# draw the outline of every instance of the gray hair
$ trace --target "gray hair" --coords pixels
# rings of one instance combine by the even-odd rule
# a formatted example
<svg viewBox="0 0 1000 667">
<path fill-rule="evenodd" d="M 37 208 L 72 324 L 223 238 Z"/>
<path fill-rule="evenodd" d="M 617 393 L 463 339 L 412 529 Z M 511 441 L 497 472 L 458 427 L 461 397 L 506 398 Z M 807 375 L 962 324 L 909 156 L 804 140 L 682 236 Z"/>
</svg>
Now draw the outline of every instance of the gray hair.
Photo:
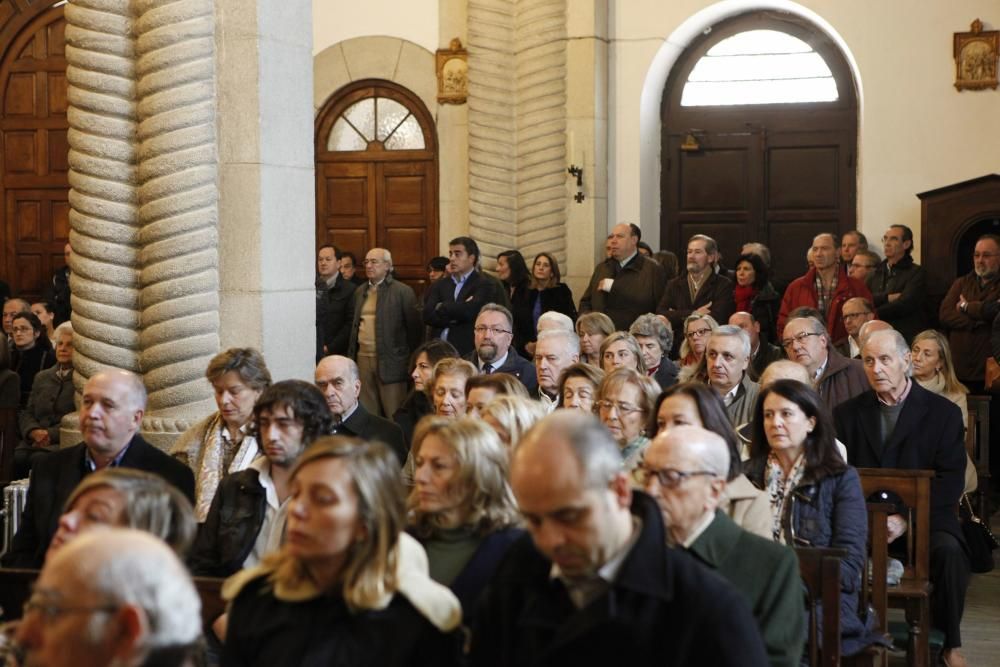
<svg viewBox="0 0 1000 667">
<path fill-rule="evenodd" d="M 750 242 L 743 245 L 742 250 L 742 254 L 753 254 L 760 258 L 767 268 L 771 266 L 771 253 L 768 247 L 762 243 L 758 242 Z"/>
<path fill-rule="evenodd" d="M 895 330 L 889 323 L 882 320 L 874 319 L 863 323 L 859 329 L 858 336 L 859 343 L 863 346 L 868 338 L 875 333 L 882 331 Z"/>
<path fill-rule="evenodd" d="M 657 438 L 658 441 L 672 441 L 670 446 L 677 446 L 693 455 L 697 460 L 697 464 L 701 469 L 715 474 L 718 478 L 726 480 L 729 474 L 730 466 L 730 454 L 729 447 L 725 440 L 718 434 L 701 427 L 693 426 L 680 426 L 669 430 Z"/>
<path fill-rule="evenodd" d="M 737 326 L 728 324 L 717 327 L 710 335 L 710 338 L 721 337 L 734 337 L 739 339 L 741 343 L 745 358 L 749 359 L 751 354 L 751 344 L 749 336 L 743 329 Z"/>
<path fill-rule="evenodd" d="M 656 338 L 663 352 L 663 356 L 669 354 L 672 348 L 673 342 L 673 333 L 672 328 L 668 321 L 666 324 L 661 318 L 651 313 L 647 313 L 639 316 L 632 324 L 629 329 L 628 333 L 635 337 L 640 336 L 652 338 Z"/>
<path fill-rule="evenodd" d="M 536 424 L 528 431 L 515 451 L 515 457 L 527 444 L 542 440 L 559 439 L 567 443 L 571 453 L 584 476 L 584 483 L 588 489 L 604 489 L 622 468 L 622 459 L 621 450 L 609 432 L 595 416 L 576 411 L 562 410 L 548 415 Z"/>
<path fill-rule="evenodd" d="M 73 327 L 71 321 L 67 320 L 56 327 L 53 333 L 53 337 L 57 342 L 64 333 L 69 334 L 72 338 L 73 332 Z"/>
<path fill-rule="evenodd" d="M 865 338 L 863 349 L 875 340 L 883 338 L 890 338 L 896 349 L 895 351 L 900 358 L 904 358 L 911 353 L 910 347 L 901 333 L 894 329 L 886 329 L 873 332 Z M 912 359 L 905 370 L 908 377 L 912 374 Z"/>
<path fill-rule="evenodd" d="M 561 329 L 550 329 L 538 333 L 537 342 L 541 342 L 545 340 L 561 338 L 570 355 L 579 355 L 580 351 L 580 344 L 579 337 L 572 331 L 568 331 Z"/>
<path fill-rule="evenodd" d="M 511 311 L 504 306 L 496 303 L 488 303 L 482 306 L 476 319 L 478 319 L 485 312 L 496 312 L 501 314 L 507 319 L 508 328 L 513 328 L 513 317 Z"/>
<path fill-rule="evenodd" d="M 575 328 L 573 320 L 564 314 L 557 311 L 546 311 L 540 315 L 537 325 L 538 330 L 542 328 L 543 322 L 552 324 L 554 329 L 558 329 L 573 333 L 575 333 Z"/>
<path fill-rule="evenodd" d="M 815 317 L 809 316 L 792 317 L 786 324 L 786 328 L 789 323 L 798 320 L 804 320 L 809 322 L 812 326 L 812 332 L 826 337 L 829 341 L 829 335 L 825 324 Z"/>
<path fill-rule="evenodd" d="M 688 246 L 693 241 L 701 241 L 705 242 L 705 249 L 707 254 L 712 255 L 718 253 L 718 246 L 716 241 L 712 237 L 702 234 L 696 234 L 688 239 Z"/>
</svg>

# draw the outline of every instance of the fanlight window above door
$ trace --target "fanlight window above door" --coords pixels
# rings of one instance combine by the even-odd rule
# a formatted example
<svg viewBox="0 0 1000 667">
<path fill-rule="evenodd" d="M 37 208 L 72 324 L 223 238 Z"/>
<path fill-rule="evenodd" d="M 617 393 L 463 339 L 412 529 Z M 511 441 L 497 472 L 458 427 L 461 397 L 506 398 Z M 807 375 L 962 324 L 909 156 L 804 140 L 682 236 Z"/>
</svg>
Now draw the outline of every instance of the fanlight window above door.
<svg viewBox="0 0 1000 667">
<path fill-rule="evenodd" d="M 381 148 L 387 150 L 421 150 L 426 148 L 423 132 L 417 118 L 404 106 L 395 100 L 384 97 L 370 97 L 359 101 L 348 107 L 334 123 L 328 138 L 327 149 L 331 151 L 362 151 Z"/>
<path fill-rule="evenodd" d="M 838 100 L 838 89 L 830 68 L 820 55 L 807 43 L 786 33 L 774 30 L 751 30 L 736 34 L 715 44 L 694 66 L 683 88 L 681 107 L 823 102 L 832 102 Z"/>
</svg>

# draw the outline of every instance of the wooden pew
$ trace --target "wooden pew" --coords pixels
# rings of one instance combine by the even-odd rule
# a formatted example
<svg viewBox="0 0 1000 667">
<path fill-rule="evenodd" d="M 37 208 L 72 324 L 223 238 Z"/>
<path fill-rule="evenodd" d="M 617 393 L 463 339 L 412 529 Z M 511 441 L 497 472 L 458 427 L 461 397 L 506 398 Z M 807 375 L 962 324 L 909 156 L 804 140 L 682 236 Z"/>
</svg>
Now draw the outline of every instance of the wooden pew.
<svg viewBox="0 0 1000 667">
<path fill-rule="evenodd" d="M 846 556 L 847 550 L 827 548 L 795 547 L 799 562 L 800 574 L 805 590 L 808 619 L 807 652 L 810 667 L 840 667 L 840 578 L 841 558 Z M 822 623 L 817 617 L 816 611 L 817 607 L 822 610 Z"/>
<path fill-rule="evenodd" d="M 990 406 L 991 396 L 968 394 L 967 398 L 968 412 L 968 427 L 966 431 L 966 449 L 976 469 L 978 482 L 974 503 L 975 510 L 980 518 L 989 526 L 990 514 L 990 494 L 991 480 L 989 454 L 990 446 Z M 969 500 L 973 500 L 972 493 Z"/>
<path fill-rule="evenodd" d="M 934 471 L 860 468 L 859 472 L 865 497 L 870 497 L 879 491 L 889 491 L 899 496 L 906 507 L 907 531 L 900 539 L 905 545 L 904 572 L 899 585 L 887 588 L 888 606 L 904 608 L 909 631 L 907 652 L 909 665 L 916 667 L 928 667 L 930 660 L 929 634 L 931 629 L 929 602 L 931 587 L 929 580 L 929 542 L 930 482 Z"/>
<path fill-rule="evenodd" d="M 866 558 L 862 574 L 862 584 L 859 602 L 859 606 L 862 611 L 861 617 L 864 621 L 869 610 L 876 615 L 876 630 L 881 634 L 887 634 L 887 612 L 888 608 L 887 585 L 888 549 L 886 519 L 895 507 L 890 503 L 867 502 L 868 526 L 868 550 L 869 558 Z M 842 660 L 843 667 L 888 667 L 888 650 L 882 646 L 871 646 L 855 656 L 845 656 Z"/>
<path fill-rule="evenodd" d="M 19 438 L 16 408 L 2 408 L 0 412 L 0 489 L 13 480 L 13 468 L 14 450 L 19 442 Z"/>
</svg>

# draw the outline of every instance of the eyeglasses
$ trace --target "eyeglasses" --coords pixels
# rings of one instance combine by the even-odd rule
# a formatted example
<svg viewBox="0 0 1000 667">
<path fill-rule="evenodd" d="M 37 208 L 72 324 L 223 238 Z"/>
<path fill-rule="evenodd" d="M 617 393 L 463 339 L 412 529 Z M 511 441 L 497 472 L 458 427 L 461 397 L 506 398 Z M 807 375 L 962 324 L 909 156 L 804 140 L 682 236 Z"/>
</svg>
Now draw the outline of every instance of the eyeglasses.
<svg viewBox="0 0 1000 667">
<path fill-rule="evenodd" d="M 489 327 L 481 325 L 474 326 L 474 334 L 481 335 L 488 333 L 493 336 L 497 336 L 505 334 L 511 334 L 512 331 L 496 327 Z"/>
<path fill-rule="evenodd" d="M 607 400 L 602 400 L 597 402 L 598 408 L 603 411 L 609 412 L 613 409 L 617 409 L 619 413 L 624 414 L 641 411 L 641 408 L 631 404 Z"/>
<path fill-rule="evenodd" d="M 34 331 L 32 327 L 25 327 L 12 327 L 11 331 L 14 333 L 26 333 Z"/>
<path fill-rule="evenodd" d="M 872 264 L 856 263 L 852 262 L 850 265 L 851 268 L 858 268 L 873 269 L 878 265 Z"/>
<path fill-rule="evenodd" d="M 711 333 L 712 329 L 710 328 L 697 329 L 699 330 L 691 331 L 686 333 L 686 337 L 691 338 L 700 338 L 705 336 Z"/>
<path fill-rule="evenodd" d="M 807 338 L 813 336 L 820 336 L 821 334 L 813 332 L 801 332 L 793 337 L 781 340 L 781 344 L 783 348 L 789 348 L 797 342 L 804 343 Z"/>
<path fill-rule="evenodd" d="M 719 477 L 716 473 L 709 471 L 682 471 L 669 468 L 656 470 L 640 465 L 633 471 L 633 477 L 641 486 L 645 487 L 652 478 L 656 478 L 661 487 L 671 489 L 677 488 L 688 478 L 699 476 Z"/>
<path fill-rule="evenodd" d="M 84 613 L 103 612 L 108 613 L 117 610 L 119 606 L 110 604 L 87 606 L 64 606 L 52 601 L 46 601 L 37 594 L 27 600 L 22 607 L 23 611 L 23 617 L 27 617 L 32 612 L 36 611 L 40 613 L 47 622 L 52 622 L 59 616 L 71 613 Z"/>
</svg>

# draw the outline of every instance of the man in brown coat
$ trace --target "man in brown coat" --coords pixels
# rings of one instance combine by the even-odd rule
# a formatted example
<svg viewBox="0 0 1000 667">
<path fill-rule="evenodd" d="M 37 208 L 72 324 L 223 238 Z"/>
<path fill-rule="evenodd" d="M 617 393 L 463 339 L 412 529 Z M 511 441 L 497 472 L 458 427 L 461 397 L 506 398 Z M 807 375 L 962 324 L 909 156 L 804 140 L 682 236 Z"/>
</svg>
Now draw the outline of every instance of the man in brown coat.
<svg viewBox="0 0 1000 667">
<path fill-rule="evenodd" d="M 983 306 L 1000 299 L 1000 236 L 988 234 L 978 238 L 973 254 L 974 270 L 968 274 L 956 279 L 941 304 L 938 318 L 949 331 L 949 341 L 958 378 L 975 391 L 982 388 L 986 358 L 990 355 L 991 316 L 992 310 Z"/>
<path fill-rule="evenodd" d="M 858 360 L 846 358 L 831 345 L 828 333 L 823 325 L 815 317 L 797 317 L 789 320 L 785 326 L 782 345 L 788 358 L 800 364 L 806 368 L 813 383 L 822 400 L 831 411 L 839 404 L 868 390 L 869 386 L 862 363 Z"/>
</svg>

